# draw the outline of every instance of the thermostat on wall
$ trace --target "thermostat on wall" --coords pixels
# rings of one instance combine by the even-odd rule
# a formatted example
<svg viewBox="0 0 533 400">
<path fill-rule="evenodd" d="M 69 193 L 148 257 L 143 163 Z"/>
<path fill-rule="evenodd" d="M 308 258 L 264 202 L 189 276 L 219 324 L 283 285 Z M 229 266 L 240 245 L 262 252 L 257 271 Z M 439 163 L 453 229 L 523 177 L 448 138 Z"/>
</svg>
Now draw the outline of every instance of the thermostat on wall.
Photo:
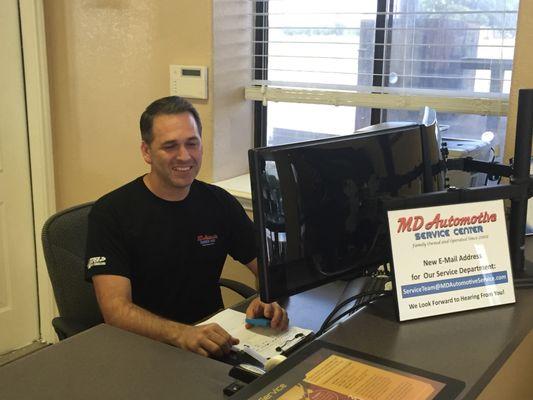
<svg viewBox="0 0 533 400">
<path fill-rule="evenodd" d="M 207 67 L 203 66 L 170 65 L 170 91 L 171 95 L 177 95 L 182 97 L 200 99 L 208 99 L 207 80 Z"/>
</svg>

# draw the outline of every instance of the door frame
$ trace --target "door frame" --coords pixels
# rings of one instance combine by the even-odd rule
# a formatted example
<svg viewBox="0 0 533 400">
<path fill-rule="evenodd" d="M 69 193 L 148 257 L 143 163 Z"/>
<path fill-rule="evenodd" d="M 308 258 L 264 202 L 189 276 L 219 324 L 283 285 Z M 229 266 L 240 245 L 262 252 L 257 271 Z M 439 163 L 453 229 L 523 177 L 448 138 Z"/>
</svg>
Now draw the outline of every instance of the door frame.
<svg viewBox="0 0 533 400">
<path fill-rule="evenodd" d="M 43 0 L 18 0 L 19 4 L 26 103 L 27 121 L 32 194 L 34 233 L 37 274 L 38 308 L 40 335 L 40 341 L 52 343 L 58 340 L 51 324 L 52 318 L 57 315 L 57 308 L 45 262 L 41 241 L 41 233 L 44 222 L 56 211 L 53 152 L 46 45 Z"/>
</svg>

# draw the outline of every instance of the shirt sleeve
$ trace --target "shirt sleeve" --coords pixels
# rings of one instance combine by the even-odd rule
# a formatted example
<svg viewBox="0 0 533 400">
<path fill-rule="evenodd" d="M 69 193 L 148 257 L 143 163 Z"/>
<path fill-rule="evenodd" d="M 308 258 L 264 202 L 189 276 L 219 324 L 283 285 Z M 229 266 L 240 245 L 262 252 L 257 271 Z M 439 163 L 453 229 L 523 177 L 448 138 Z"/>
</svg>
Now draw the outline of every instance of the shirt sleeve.
<svg viewBox="0 0 533 400">
<path fill-rule="evenodd" d="M 227 196 L 229 223 L 229 237 L 228 254 L 233 258 L 243 264 L 247 264 L 257 257 L 257 249 L 255 228 L 253 223 L 240 203 L 230 194 L 226 192 Z"/>
<path fill-rule="evenodd" d="M 123 230 L 120 225 L 118 216 L 108 207 L 107 207 L 96 202 L 89 214 L 87 238 L 85 279 L 90 282 L 93 276 L 101 274 L 120 275 L 129 278 L 131 277 L 130 262 L 126 246 L 124 234 Z"/>
</svg>

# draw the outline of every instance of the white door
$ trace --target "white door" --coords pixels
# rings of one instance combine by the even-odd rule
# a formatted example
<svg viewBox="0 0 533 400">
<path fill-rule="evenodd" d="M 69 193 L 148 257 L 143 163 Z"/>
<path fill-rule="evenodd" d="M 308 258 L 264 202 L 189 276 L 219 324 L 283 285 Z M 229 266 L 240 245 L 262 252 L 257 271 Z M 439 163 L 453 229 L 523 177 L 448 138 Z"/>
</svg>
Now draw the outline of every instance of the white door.
<svg viewBox="0 0 533 400">
<path fill-rule="evenodd" d="M 32 201 L 31 194 L 27 127 L 18 4 L 18 0 L 0 0 L 0 7 L 0 354 L 7 352 L 31 343 L 39 338 L 35 245 L 33 234 Z"/>
</svg>

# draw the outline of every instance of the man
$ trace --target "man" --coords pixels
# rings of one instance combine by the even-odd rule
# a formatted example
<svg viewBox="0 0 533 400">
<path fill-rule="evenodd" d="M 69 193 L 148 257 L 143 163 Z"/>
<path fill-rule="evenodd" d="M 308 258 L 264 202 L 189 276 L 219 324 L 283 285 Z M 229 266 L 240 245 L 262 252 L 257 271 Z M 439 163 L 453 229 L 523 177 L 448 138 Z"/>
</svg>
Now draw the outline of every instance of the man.
<svg viewBox="0 0 533 400">
<path fill-rule="evenodd" d="M 195 108 L 187 100 L 174 96 L 158 99 L 147 107 L 140 119 L 141 151 L 145 162 L 150 165 L 150 172 L 104 196 L 95 203 L 89 216 L 86 278 L 92 280 L 102 315 L 107 323 L 204 355 L 221 356 L 229 352 L 231 346 L 238 343 L 238 339 L 231 336 L 217 324 L 190 325 L 223 307 L 218 282 L 227 253 L 257 274 L 256 251 L 252 223 L 238 202 L 223 189 L 195 180 L 202 163 L 201 121 Z M 271 327 L 283 330 L 289 325 L 286 313 L 277 303 L 266 304 L 255 298 L 247 309 L 247 317 L 271 317 Z"/>
</svg>

